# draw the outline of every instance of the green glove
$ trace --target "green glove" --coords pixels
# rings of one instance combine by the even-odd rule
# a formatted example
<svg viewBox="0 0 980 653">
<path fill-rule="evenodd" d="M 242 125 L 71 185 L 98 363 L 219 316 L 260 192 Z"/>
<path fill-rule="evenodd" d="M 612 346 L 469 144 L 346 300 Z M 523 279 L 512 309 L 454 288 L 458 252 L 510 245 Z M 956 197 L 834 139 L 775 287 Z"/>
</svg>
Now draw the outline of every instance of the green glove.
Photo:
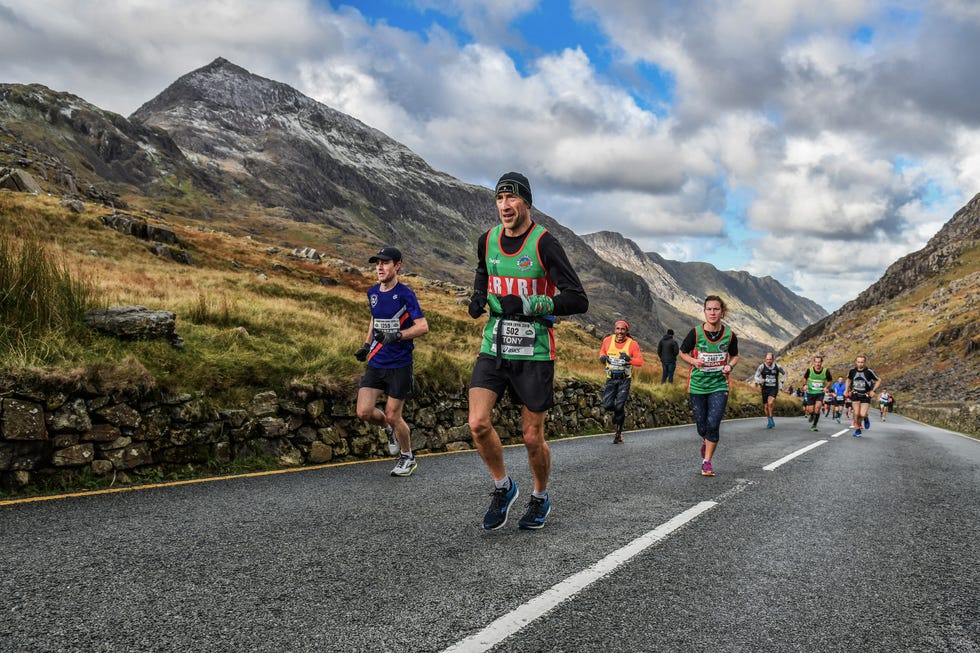
<svg viewBox="0 0 980 653">
<path fill-rule="evenodd" d="M 544 295 L 535 295 L 531 296 L 521 296 L 524 314 L 530 316 L 540 316 L 553 314 L 554 310 L 554 302 L 551 297 Z"/>
</svg>

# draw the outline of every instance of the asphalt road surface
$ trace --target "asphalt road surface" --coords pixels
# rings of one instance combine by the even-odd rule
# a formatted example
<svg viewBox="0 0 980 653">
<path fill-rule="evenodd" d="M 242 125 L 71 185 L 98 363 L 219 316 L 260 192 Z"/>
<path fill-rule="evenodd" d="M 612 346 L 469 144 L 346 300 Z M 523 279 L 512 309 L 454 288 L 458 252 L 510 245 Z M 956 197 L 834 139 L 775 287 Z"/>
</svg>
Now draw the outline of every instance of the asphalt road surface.
<svg viewBox="0 0 980 653">
<path fill-rule="evenodd" d="M 699 440 L 691 426 L 626 433 L 626 445 L 612 445 L 609 435 L 553 441 L 552 513 L 542 531 L 521 531 L 515 525 L 532 488 L 524 448 L 506 448 L 508 470 L 523 492 L 506 527 L 488 534 L 480 528 L 492 484 L 476 452 L 425 456 L 412 478 L 390 478 L 390 460 L 113 493 L 0 505 L 0 650 L 4 653 L 63 651 L 301 652 L 312 651 L 759 651 L 848 652 L 871 651 L 980 652 L 980 442 L 892 415 L 884 424 L 876 417 L 861 439 L 825 417 L 814 434 L 802 418 L 782 418 L 768 431 L 764 419 L 725 421 L 712 479 L 699 475 Z"/>
</svg>

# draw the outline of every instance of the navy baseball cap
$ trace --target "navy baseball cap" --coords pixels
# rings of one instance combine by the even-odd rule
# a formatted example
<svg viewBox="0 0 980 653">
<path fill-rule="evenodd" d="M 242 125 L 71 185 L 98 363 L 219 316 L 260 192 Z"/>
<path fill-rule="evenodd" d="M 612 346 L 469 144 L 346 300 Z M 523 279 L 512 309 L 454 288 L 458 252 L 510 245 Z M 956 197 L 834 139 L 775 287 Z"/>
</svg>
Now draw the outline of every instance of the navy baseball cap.
<svg viewBox="0 0 980 653">
<path fill-rule="evenodd" d="M 384 246 L 376 254 L 369 259 L 369 263 L 376 263 L 380 260 L 399 262 L 402 260 L 402 254 L 396 247 Z"/>
</svg>

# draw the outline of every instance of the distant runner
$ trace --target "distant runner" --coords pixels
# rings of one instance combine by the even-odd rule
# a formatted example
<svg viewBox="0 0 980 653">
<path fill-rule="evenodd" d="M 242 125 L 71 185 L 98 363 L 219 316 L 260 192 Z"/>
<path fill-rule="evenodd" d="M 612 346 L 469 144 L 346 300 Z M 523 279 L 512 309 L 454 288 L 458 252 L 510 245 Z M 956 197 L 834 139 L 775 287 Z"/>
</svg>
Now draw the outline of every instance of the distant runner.
<svg viewBox="0 0 980 653">
<path fill-rule="evenodd" d="M 884 388 L 879 395 L 879 407 L 881 419 L 882 421 L 886 421 L 886 416 L 889 410 L 890 405 L 892 401 L 892 397 Z"/>
<path fill-rule="evenodd" d="M 870 422 L 868 415 L 871 400 L 881 383 L 880 378 L 870 369 L 866 367 L 866 356 L 857 356 L 855 363 L 856 367 L 851 369 L 848 374 L 846 394 L 850 396 L 854 410 L 854 420 L 850 426 L 855 429 L 853 436 L 860 437 L 862 433 L 861 426 L 862 422 L 865 429 L 870 429 Z"/>
<path fill-rule="evenodd" d="M 841 414 L 844 410 L 845 404 L 846 383 L 844 377 L 838 377 L 837 382 L 833 384 L 832 388 L 833 394 L 833 417 L 836 423 L 840 423 Z"/>
<path fill-rule="evenodd" d="M 774 429 L 774 406 L 775 400 L 786 376 L 786 372 L 783 367 L 775 363 L 774 352 L 767 352 L 763 363 L 757 368 L 754 378 L 755 383 L 761 386 L 763 410 L 767 418 L 767 429 Z"/>
<path fill-rule="evenodd" d="M 823 368 L 823 358 L 820 354 L 813 357 L 813 365 L 804 372 L 804 379 L 806 390 L 806 396 L 807 412 L 812 431 L 817 431 L 817 424 L 819 420 L 821 408 L 824 396 L 824 390 L 833 377 L 828 369 Z"/>
<path fill-rule="evenodd" d="M 718 295 L 708 295 L 704 301 L 704 322 L 689 331 L 680 348 L 679 357 L 691 366 L 689 378 L 689 398 L 698 434 L 702 439 L 700 452 L 701 460 L 701 475 L 714 476 L 712 458 L 720 438 L 720 426 L 727 404 L 729 393 L 729 376 L 738 360 L 738 340 L 732 329 L 721 322 L 728 312 L 723 300 Z"/>
<path fill-rule="evenodd" d="M 638 343 L 629 336 L 629 323 L 621 319 L 615 322 L 613 334 L 605 337 L 600 348 L 599 361 L 604 365 L 607 379 L 602 397 L 603 409 L 614 411 L 613 423 L 615 427 L 614 444 L 624 443 L 622 432 L 625 416 L 625 405 L 630 393 L 632 368 L 643 366 L 643 357 Z"/>
</svg>

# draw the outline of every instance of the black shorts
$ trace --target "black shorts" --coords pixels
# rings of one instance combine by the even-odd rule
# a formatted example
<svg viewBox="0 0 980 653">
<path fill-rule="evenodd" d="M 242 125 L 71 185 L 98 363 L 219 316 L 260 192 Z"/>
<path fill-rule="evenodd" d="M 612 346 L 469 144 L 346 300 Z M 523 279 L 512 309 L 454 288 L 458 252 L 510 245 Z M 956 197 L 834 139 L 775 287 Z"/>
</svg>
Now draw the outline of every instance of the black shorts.
<svg viewBox="0 0 980 653">
<path fill-rule="evenodd" d="M 404 400 L 410 398 L 414 395 L 414 380 L 413 365 L 403 367 L 387 369 L 368 366 L 361 380 L 360 387 L 372 388 L 383 391 L 391 398 Z"/>
<path fill-rule="evenodd" d="M 761 389 L 761 396 L 764 403 L 770 397 L 774 398 L 778 396 L 778 388 L 774 387 L 763 386 Z"/>
<path fill-rule="evenodd" d="M 834 404 L 836 406 L 842 406 L 846 403 L 843 397 L 835 397 Z"/>
<path fill-rule="evenodd" d="M 870 404 L 871 400 L 870 396 L 866 394 L 856 393 L 852 393 L 851 399 L 852 403 Z"/>
<path fill-rule="evenodd" d="M 531 412 L 545 412 L 554 405 L 554 361 L 542 361 L 503 360 L 500 369 L 496 368 L 497 361 L 495 357 L 481 354 L 477 359 L 472 372 L 469 387 L 489 389 L 502 398 L 505 391 L 509 392 L 512 402 L 526 406 Z"/>
<path fill-rule="evenodd" d="M 807 393 L 807 405 L 814 405 L 818 402 L 823 404 L 823 399 L 824 395 L 822 393 L 818 394 Z"/>
</svg>

